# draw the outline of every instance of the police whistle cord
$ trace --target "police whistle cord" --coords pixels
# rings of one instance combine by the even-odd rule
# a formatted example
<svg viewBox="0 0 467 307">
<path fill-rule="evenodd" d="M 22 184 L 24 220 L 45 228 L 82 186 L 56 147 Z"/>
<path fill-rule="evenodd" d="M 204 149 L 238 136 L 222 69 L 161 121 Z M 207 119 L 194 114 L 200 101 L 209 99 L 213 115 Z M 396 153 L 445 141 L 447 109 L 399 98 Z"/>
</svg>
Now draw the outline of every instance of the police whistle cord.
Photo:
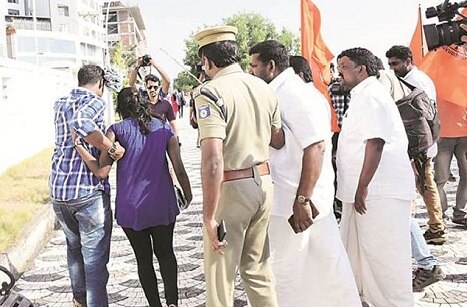
<svg viewBox="0 0 467 307">
<path fill-rule="evenodd" d="M 201 85 L 203 83 L 194 75 L 183 65 L 176 59 L 165 50 L 162 48 L 158 48 L 162 51 L 170 58 L 180 67 L 192 77 Z"/>
</svg>

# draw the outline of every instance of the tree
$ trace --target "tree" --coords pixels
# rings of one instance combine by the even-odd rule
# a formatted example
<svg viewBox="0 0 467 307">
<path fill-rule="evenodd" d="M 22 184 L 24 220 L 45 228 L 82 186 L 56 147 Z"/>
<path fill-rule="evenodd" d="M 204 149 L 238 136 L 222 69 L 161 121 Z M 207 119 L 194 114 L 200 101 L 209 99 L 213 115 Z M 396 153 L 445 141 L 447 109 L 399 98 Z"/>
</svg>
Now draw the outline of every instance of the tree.
<svg viewBox="0 0 467 307">
<path fill-rule="evenodd" d="M 239 48 L 240 64 L 243 69 L 247 69 L 249 61 L 248 50 L 256 44 L 265 40 L 272 39 L 277 40 L 285 45 L 291 54 L 295 55 L 300 53 L 300 45 L 298 36 L 284 28 L 278 33 L 273 23 L 259 14 L 251 13 L 239 13 L 224 19 L 222 23 L 238 27 L 237 41 Z M 184 64 L 188 66 L 190 72 L 196 75 L 196 66 L 200 61 L 198 54 L 198 47 L 193 37 L 194 31 L 191 36 L 185 40 L 185 53 Z M 182 72 L 177 77 L 174 82 L 178 88 L 186 88 L 191 87 L 197 83 L 192 77 L 188 78 L 186 72 Z"/>
</svg>

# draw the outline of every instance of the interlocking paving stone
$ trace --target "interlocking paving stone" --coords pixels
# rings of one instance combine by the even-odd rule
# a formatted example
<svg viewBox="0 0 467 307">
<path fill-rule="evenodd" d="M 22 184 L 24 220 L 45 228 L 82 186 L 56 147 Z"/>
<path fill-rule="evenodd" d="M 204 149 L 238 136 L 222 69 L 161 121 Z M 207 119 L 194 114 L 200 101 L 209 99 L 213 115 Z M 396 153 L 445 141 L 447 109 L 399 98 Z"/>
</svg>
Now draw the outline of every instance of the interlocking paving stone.
<svg viewBox="0 0 467 307">
<path fill-rule="evenodd" d="M 179 275 L 180 307 L 204 307 L 206 294 L 203 270 L 202 211 L 202 198 L 199 166 L 200 160 L 200 152 L 196 147 L 197 131 L 188 126 L 187 120 L 182 119 L 179 124 L 182 144 L 182 155 L 193 189 L 193 203 L 178 216 L 174 234 L 174 247 L 179 267 Z M 70 283 L 67 270 L 65 237 L 61 230 L 57 230 L 47 245 L 35 260 L 32 268 L 22 276 L 15 286 L 15 290 L 27 297 L 38 307 L 70 307 L 72 298 Z M 433 253 L 440 263 L 447 276 L 445 280 L 428 287 L 424 292 L 414 294 L 417 307 L 467 307 L 467 230 L 463 227 L 448 222 L 450 242 L 441 246 L 429 246 Z M 110 307 L 147 307 L 147 302 L 139 282 L 134 255 L 130 245 L 121 228 L 114 223 L 111 250 L 111 259 L 108 266 L 110 274 L 108 288 Z M 245 292 L 238 276 L 235 287 L 235 307 L 247 306 Z M 427 213 L 422 202 L 418 198 L 416 218 L 422 227 L 426 229 Z M 455 203 L 456 183 L 447 183 L 448 201 L 451 206 Z M 163 299 L 163 288 L 157 261 L 154 256 L 154 261 L 161 295 Z M 114 170 L 111 176 L 112 195 L 115 196 L 115 175 Z M 453 163 L 451 168 L 454 174 L 458 178 L 457 164 Z M 453 214 L 449 208 L 448 215 Z"/>
</svg>

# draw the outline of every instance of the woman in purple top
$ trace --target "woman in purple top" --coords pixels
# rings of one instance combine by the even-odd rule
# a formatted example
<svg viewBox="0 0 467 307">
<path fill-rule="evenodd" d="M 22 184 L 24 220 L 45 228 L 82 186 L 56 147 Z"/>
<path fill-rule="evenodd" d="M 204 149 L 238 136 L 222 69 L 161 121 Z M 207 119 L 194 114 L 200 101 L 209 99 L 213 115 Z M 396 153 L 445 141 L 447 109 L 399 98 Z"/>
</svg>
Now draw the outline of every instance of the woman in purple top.
<svg viewBox="0 0 467 307">
<path fill-rule="evenodd" d="M 161 306 L 152 254 L 154 253 L 159 263 L 165 291 L 166 304 L 170 306 L 177 306 L 178 300 L 177 271 L 177 263 L 173 249 L 173 234 L 176 217 L 179 213 L 171 177 L 168 170 L 167 152 L 176 175 L 188 203 L 192 200 L 190 183 L 180 155 L 179 144 L 170 127 L 164 120 L 151 117 L 146 104 L 135 89 L 125 87 L 118 95 L 117 111 L 121 114 L 123 121 L 110 126 L 106 135 L 113 142 L 117 141 L 126 149 L 125 154 L 117 163 L 117 189 L 115 205 L 115 212 L 117 223 L 122 227 L 130 242 L 136 257 L 140 281 L 150 306 Z M 107 152 L 103 152 L 98 160 L 94 157 L 81 146 L 77 140 L 75 147 L 87 165 L 96 176 L 106 178 L 111 168 L 112 160 Z"/>
</svg>

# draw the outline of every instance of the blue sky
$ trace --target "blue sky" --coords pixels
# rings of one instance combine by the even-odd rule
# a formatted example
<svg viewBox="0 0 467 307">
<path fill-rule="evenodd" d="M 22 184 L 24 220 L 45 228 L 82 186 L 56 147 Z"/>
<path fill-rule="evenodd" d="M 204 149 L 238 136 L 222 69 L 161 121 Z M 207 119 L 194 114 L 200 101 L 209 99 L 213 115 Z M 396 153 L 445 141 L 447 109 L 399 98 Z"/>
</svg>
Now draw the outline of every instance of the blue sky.
<svg viewBox="0 0 467 307">
<path fill-rule="evenodd" d="M 157 0 L 138 0 L 137 2 L 142 12 L 147 29 L 146 33 L 150 53 L 164 68 L 173 79 L 181 69 L 162 49 L 181 62 L 184 55 L 184 40 L 190 36 L 192 32 L 206 25 L 213 25 L 220 24 L 223 18 L 228 17 L 239 12 L 256 12 L 273 21 L 278 29 L 284 27 L 299 35 L 300 19 L 300 0 L 294 0 Z M 399 44 L 407 45 L 410 41 L 417 21 L 417 7 L 421 1 L 423 16 L 425 7 L 440 4 L 443 0 L 314 0 L 321 12 L 322 24 L 322 34 L 326 42 L 336 57 L 344 49 L 355 47 L 365 47 L 386 61 L 384 54 L 392 45 Z M 427 23 L 439 22 L 434 18 L 427 21 Z"/>
</svg>

